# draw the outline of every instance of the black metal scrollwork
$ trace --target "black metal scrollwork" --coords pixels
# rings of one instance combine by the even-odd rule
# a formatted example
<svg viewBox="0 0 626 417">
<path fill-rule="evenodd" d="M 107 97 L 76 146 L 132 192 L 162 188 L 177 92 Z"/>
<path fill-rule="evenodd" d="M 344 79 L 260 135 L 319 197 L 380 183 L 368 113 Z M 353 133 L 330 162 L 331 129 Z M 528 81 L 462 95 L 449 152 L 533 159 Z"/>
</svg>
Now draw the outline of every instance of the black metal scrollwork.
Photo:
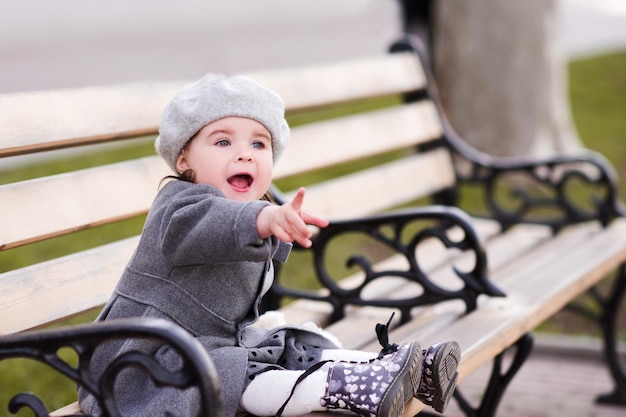
<svg viewBox="0 0 626 417">
<path fill-rule="evenodd" d="M 622 351 L 623 342 L 619 335 L 620 317 L 624 315 L 620 308 L 626 308 L 625 300 L 626 292 L 626 262 L 619 266 L 611 286 L 606 295 L 596 286 L 592 288 L 586 293 L 587 298 L 569 304 L 566 308 L 598 324 L 602 332 L 603 340 L 604 356 L 614 383 L 614 389 L 609 393 L 603 394 L 597 397 L 597 402 L 603 404 L 626 405 L 626 363 Z"/>
<path fill-rule="evenodd" d="M 99 404 L 104 416 L 121 416 L 115 401 L 114 387 L 116 376 L 126 367 L 141 367 L 159 386 L 169 386 L 184 389 L 195 387 L 200 391 L 200 415 L 210 417 L 223 417 L 223 407 L 217 372 L 207 352 L 194 337 L 172 322 L 160 319 L 134 318 L 108 321 L 62 328 L 3 336 L 0 342 L 0 360 L 20 357 L 33 359 L 45 364 L 74 381 L 94 395 Z M 144 338 L 157 340 L 175 349 L 179 354 L 183 364 L 181 368 L 175 371 L 166 370 L 152 355 L 142 352 L 130 352 L 119 357 L 106 368 L 100 380 L 96 380 L 90 369 L 90 359 L 96 347 L 113 340 L 126 340 L 133 338 Z M 19 393 L 13 397 L 9 404 L 9 411 L 15 414 L 22 408 L 31 409 L 36 417 L 47 417 L 49 413 L 41 399 L 32 393 Z M 59 356 L 59 349 L 72 348 L 78 355 L 78 366 L 72 366 Z"/>
<path fill-rule="evenodd" d="M 427 98 L 436 106 L 443 132 L 439 145 L 447 147 L 454 156 L 457 182 L 456 188 L 438 196 L 437 203 L 459 206 L 459 187 L 466 184 L 482 187 L 487 211 L 486 216 L 498 221 L 504 229 L 518 223 L 544 224 L 557 231 L 567 225 L 595 219 L 605 225 L 615 218 L 626 215 L 626 209 L 618 197 L 617 176 L 613 168 L 602 155 L 584 149 L 575 155 L 558 155 L 547 157 L 496 157 L 477 150 L 458 135 L 449 122 L 443 109 L 434 78 L 428 67 L 423 65 L 424 73 L 427 79 L 425 90 L 407 95 L 404 100 L 411 101 Z M 391 52 L 415 52 L 422 63 L 428 62 L 424 48 L 420 41 L 410 34 L 389 47 Z"/>
<path fill-rule="evenodd" d="M 360 219 L 331 222 L 329 226 L 321 230 L 313 239 L 312 254 L 317 277 L 327 292 L 309 292 L 285 287 L 276 280 L 272 291 L 275 296 L 288 296 L 328 302 L 333 306 L 332 321 L 343 318 L 346 305 L 361 305 L 397 308 L 402 313 L 401 322 L 408 322 L 412 308 L 432 304 L 446 300 L 459 299 L 464 302 L 467 311 L 475 310 L 477 297 L 481 294 L 496 296 L 504 295 L 487 277 L 486 255 L 469 217 L 454 207 L 432 206 L 382 214 Z M 424 270 L 417 255 L 422 244 L 437 240 L 446 250 L 472 253 L 473 266 L 467 270 L 452 266 L 458 282 L 453 290 L 441 285 Z M 337 254 L 332 245 L 334 240 L 351 234 L 363 237 L 359 246 L 347 250 L 343 264 L 347 267 L 360 271 L 364 279 L 350 289 L 337 283 L 343 277 L 332 271 L 337 262 Z M 373 282 L 383 278 L 399 278 L 418 285 L 421 290 L 416 294 L 402 298 L 364 297 L 368 288 Z M 384 269 L 374 267 L 382 250 L 388 255 L 399 255 L 403 260 L 403 267 L 396 269 Z M 369 256 L 363 248 L 363 240 L 370 240 L 365 245 L 377 245 Z M 453 227 L 460 232 L 460 237 L 452 238 L 450 232 Z M 348 245 L 343 242 L 339 245 L 345 249 Z"/>
<path fill-rule="evenodd" d="M 489 211 L 488 216 L 498 221 L 505 229 L 519 222 L 549 225 L 555 232 L 567 225 L 587 221 L 595 220 L 606 226 L 612 219 L 626 214 L 622 205 L 617 196 L 617 186 L 612 168 L 601 156 L 590 152 L 580 156 L 559 156 L 526 162 L 521 158 L 475 158 L 484 160 L 478 162 L 455 150 L 457 157 L 462 158 L 474 166 L 468 173 L 457 171 L 457 178 L 460 184 L 480 185 L 484 187 L 484 197 Z"/>
</svg>

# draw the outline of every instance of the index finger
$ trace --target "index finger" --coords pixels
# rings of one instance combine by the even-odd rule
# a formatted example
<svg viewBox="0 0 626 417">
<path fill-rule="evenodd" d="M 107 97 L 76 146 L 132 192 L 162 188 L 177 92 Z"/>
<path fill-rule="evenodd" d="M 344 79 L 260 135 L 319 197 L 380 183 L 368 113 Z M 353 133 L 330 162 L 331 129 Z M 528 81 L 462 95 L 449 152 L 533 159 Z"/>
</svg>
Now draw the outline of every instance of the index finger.
<svg viewBox="0 0 626 417">
<path fill-rule="evenodd" d="M 302 206 L 303 202 L 305 193 L 305 189 L 306 188 L 302 187 L 301 188 L 300 187 L 290 203 L 294 210 L 295 210 L 300 213 Z"/>
</svg>

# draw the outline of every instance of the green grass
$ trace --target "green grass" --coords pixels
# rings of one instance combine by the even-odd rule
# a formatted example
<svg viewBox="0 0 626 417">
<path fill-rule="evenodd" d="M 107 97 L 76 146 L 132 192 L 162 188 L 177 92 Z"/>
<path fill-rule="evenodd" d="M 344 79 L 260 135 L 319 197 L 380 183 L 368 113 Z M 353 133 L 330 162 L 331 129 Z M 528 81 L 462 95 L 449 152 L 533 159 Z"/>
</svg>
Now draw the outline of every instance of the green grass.
<svg viewBox="0 0 626 417">
<path fill-rule="evenodd" d="M 570 94 L 575 124 L 580 136 L 587 147 L 598 151 L 606 156 L 616 168 L 623 180 L 621 185 L 622 195 L 626 195 L 625 191 L 626 153 L 625 145 L 626 141 L 626 52 L 591 59 L 573 62 L 569 68 Z"/>
<path fill-rule="evenodd" d="M 626 71 L 626 52 L 570 63 L 569 69 L 570 90 L 574 120 L 581 138 L 586 146 L 605 155 L 616 169 L 621 179 L 626 179 Z M 106 242 L 139 233 L 144 219 L 140 217 L 112 225 L 85 231 L 51 241 L 34 244 L 10 251 L 0 252 L 0 272 L 16 268 L 102 244 Z M 4 408 L 13 393 L 23 390 L 30 390 L 38 393 L 54 391 L 56 395 L 45 398 L 50 409 L 59 407 L 75 399 L 74 386 L 59 376 L 44 371 L 41 366 L 32 364 L 26 360 L 0 362 L 0 417 L 7 415 Z M 79 157 L 71 157 L 50 163 L 41 163 L 21 169 L 0 173 L 0 183 L 7 183 L 54 173 L 59 173 L 115 161 L 153 154 L 151 139 L 132 146 L 95 153 Z M 284 271 L 293 284 L 306 288 L 316 288 L 317 284 L 310 270 L 301 266 L 310 264 L 310 258 L 304 254 L 293 254 Z M 350 110 L 339 107 L 333 114 L 302 114 L 290 115 L 290 124 L 294 126 L 315 118 L 329 118 Z M 588 331 L 578 322 L 572 325 L 570 319 L 561 319 L 557 317 L 542 327 L 547 330 L 561 331 L 573 328 Z M 308 182 L 306 177 L 280 183 L 286 190 Z M 93 320 L 93 313 L 76 319 L 71 322 L 89 321 Z M 620 187 L 622 196 L 626 196 L 626 182 L 622 181 Z M 394 98 L 387 98 L 380 103 L 366 105 L 383 105 Z M 19 416 L 33 415 L 23 410 Z M 72 360 L 71 353 L 63 352 Z M 333 172 L 319 175 L 337 175 Z"/>
<path fill-rule="evenodd" d="M 618 53 L 572 62 L 569 67 L 569 89 L 572 111 L 576 128 L 585 146 L 602 154 L 609 160 L 617 172 L 620 181 L 619 188 L 622 201 L 626 200 L 626 52 Z M 543 331 L 599 335 L 596 323 L 583 319 L 580 315 L 564 310 L 538 328 Z M 585 295 L 578 298 L 577 302 L 598 314 L 596 301 L 590 297 Z M 618 328 L 626 330 L 626 303 L 623 303 Z M 607 279 L 599 288 L 605 293 L 611 283 Z"/>
</svg>

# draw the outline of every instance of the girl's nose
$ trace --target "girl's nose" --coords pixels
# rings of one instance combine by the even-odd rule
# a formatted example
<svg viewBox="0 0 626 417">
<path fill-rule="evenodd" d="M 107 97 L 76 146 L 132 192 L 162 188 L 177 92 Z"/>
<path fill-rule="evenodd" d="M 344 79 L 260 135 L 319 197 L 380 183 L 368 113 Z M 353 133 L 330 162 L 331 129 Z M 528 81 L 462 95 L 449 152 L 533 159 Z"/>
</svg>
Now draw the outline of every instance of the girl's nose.
<svg viewBox="0 0 626 417">
<path fill-rule="evenodd" d="M 244 162 L 248 162 L 252 161 L 252 156 L 250 152 L 246 150 L 239 153 L 237 160 L 237 161 Z"/>
</svg>

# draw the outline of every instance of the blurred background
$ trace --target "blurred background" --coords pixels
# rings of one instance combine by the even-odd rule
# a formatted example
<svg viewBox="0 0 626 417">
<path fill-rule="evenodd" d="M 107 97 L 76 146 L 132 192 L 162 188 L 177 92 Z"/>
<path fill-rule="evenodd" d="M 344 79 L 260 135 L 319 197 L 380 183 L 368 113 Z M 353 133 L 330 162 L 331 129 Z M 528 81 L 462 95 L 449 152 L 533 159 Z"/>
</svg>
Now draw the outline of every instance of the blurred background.
<svg viewBox="0 0 626 417">
<path fill-rule="evenodd" d="M 207 72 L 247 71 L 289 65 L 297 65 L 381 53 L 401 30 L 400 0 L 317 0 L 313 2 L 299 2 L 287 0 L 240 0 L 236 1 L 164 0 L 137 1 L 109 0 L 105 2 L 90 0 L 32 0 L 26 1 L 0 0 L 0 93 L 159 79 L 195 79 Z M 558 29 L 562 35 L 563 51 L 570 57 L 579 57 L 626 47 L 626 0 L 557 0 L 562 18 Z M 422 0 L 417 0 L 412 3 L 427 3 Z"/>
<path fill-rule="evenodd" d="M 0 94 L 152 80 L 193 80 L 208 72 L 234 73 L 339 60 L 381 54 L 406 29 L 423 37 L 432 50 L 433 65 L 447 112 L 455 128 L 475 146 L 512 154 L 528 151 L 538 153 L 587 147 L 605 154 L 618 171 L 622 201 L 626 195 L 626 5 L 626 0 L 528 0 L 510 3 L 500 0 L 339 0 L 294 1 L 290 0 L 240 0 L 236 1 L 164 0 L 32 0 L 26 1 L 0 0 Z M 50 159 L 0 158 L 0 183 L 19 180 L 57 169 Z M 564 312 L 540 328 L 542 332 L 591 337 L 596 347 L 599 334 L 596 326 Z M 54 163 L 70 170 L 97 164 L 83 155 L 68 158 L 64 150 Z M 0 381 L 16 381 L 28 371 L 19 364 L 7 374 L 5 364 L 0 364 Z M 466 83 L 475 62 L 486 65 L 476 67 L 474 75 L 486 76 L 489 82 L 481 86 Z M 74 388 L 69 386 L 65 397 L 55 398 L 58 405 L 74 400 Z M 524 93 L 534 96 L 529 109 L 517 105 L 528 101 L 516 99 Z M 54 385 L 59 382 L 40 373 L 41 385 Z M 141 152 L 153 154 L 152 138 L 148 138 Z M 90 244 L 84 236 L 75 244 L 86 248 Z M 471 114 L 471 110 L 487 109 L 482 117 Z M 532 127 L 515 136 L 516 126 Z M 0 257 L 0 272 L 10 263 Z M 570 415 L 600 415 L 577 410 Z M 492 105 L 505 99 L 511 107 Z M 625 307 L 621 327 L 626 330 Z M 104 152 L 98 147 L 94 161 Z M 466 91 L 470 98 L 453 94 Z M 137 233 L 142 227 L 139 221 L 134 227 Z M 120 157 L 130 157 L 126 149 Z M 435 19 L 439 29 L 432 31 Z"/>
<path fill-rule="evenodd" d="M 472 145 L 495 155 L 543 154 L 555 151 L 573 151 L 585 145 L 571 116 L 568 65 L 574 62 L 626 50 L 626 0 L 529 0 L 524 2 L 407 0 L 319 0 L 312 2 L 277 0 L 202 1 L 198 0 L 152 1 L 33 0 L 26 2 L 0 0 L 0 94 L 17 92 L 156 80 L 194 80 L 208 72 L 235 73 L 289 66 L 298 66 L 383 53 L 404 30 L 422 36 L 431 50 L 433 68 L 448 117 L 457 131 Z M 0 161 L 0 172 L 23 162 L 20 158 Z"/>
<path fill-rule="evenodd" d="M 333 60 L 383 51 L 400 29 L 399 7 L 395 0 L 317 0 L 313 2 L 296 2 L 288 0 L 265 0 L 213 1 L 187 0 L 111 1 L 71 0 L 18 2 L 11 0 L 0 0 L 0 93 L 8 92 L 156 79 L 195 79 L 207 72 L 236 72 Z"/>
</svg>

